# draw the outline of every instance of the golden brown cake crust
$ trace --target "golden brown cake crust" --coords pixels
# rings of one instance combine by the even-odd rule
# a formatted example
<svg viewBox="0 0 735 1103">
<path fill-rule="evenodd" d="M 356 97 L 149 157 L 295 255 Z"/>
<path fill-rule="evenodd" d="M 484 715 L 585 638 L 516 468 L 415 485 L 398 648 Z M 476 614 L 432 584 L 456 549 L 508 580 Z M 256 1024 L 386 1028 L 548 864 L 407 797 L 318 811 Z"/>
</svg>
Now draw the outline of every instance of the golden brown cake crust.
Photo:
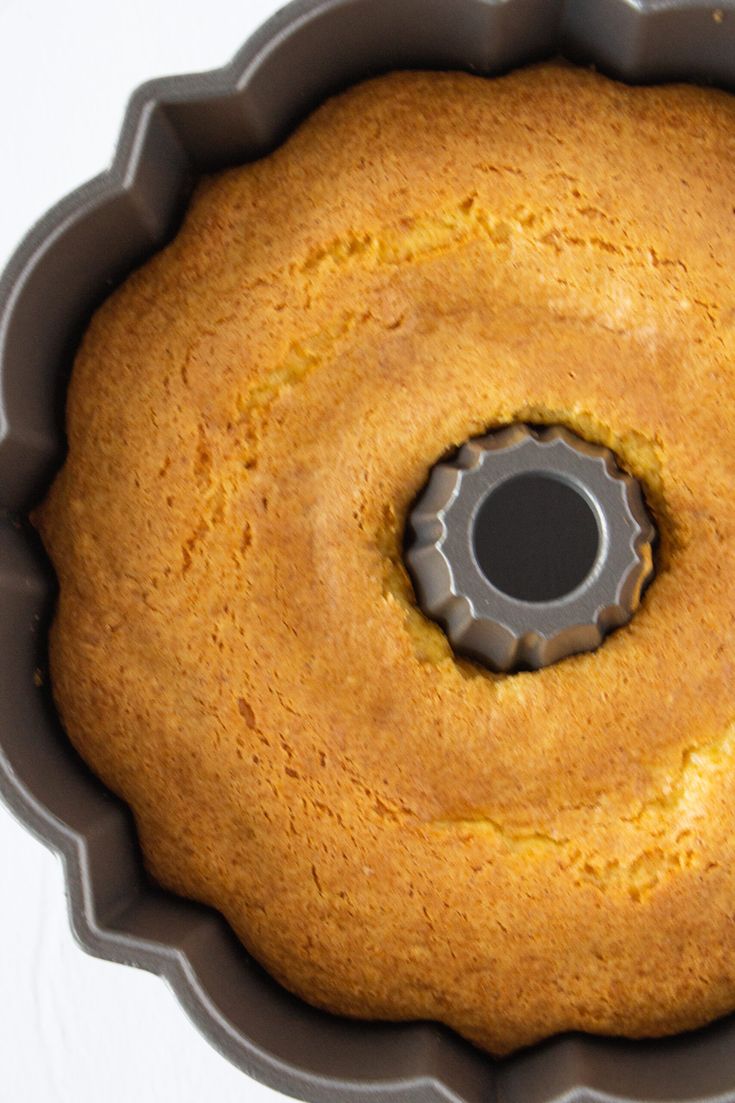
<svg viewBox="0 0 735 1103">
<path fill-rule="evenodd" d="M 730 642 L 735 598 L 735 190 L 735 102 L 725 94 L 682 87 L 630 89 L 583 70 L 549 63 L 493 81 L 457 74 L 397 74 L 364 84 L 325 104 L 275 155 L 202 182 L 176 241 L 129 279 L 96 313 L 77 357 L 68 399 L 69 457 L 38 517 L 61 583 L 50 653 L 55 695 L 70 737 L 92 766 L 134 809 L 148 866 L 161 883 L 220 908 L 250 950 L 287 986 L 314 1003 L 352 1016 L 440 1019 L 496 1054 L 569 1029 L 652 1036 L 699 1025 L 735 1006 L 735 683 Z M 433 463 L 449 448 L 490 427 L 524 419 L 562 424 L 611 448 L 645 485 L 662 534 L 658 575 L 633 622 L 598 650 L 537 673 L 495 676 L 454 658 L 442 633 L 417 611 L 399 553 L 404 516 Z"/>
</svg>

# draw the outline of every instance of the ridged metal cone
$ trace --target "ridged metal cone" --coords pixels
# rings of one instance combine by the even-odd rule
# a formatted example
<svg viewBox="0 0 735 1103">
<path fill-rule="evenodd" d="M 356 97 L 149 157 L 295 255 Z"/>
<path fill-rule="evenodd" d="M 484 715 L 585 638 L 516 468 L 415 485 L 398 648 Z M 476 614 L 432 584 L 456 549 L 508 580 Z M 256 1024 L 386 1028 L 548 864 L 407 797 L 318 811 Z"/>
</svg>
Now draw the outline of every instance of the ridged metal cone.
<svg viewBox="0 0 735 1103">
<path fill-rule="evenodd" d="M 443 626 L 454 648 L 501 673 L 525 666 L 539 669 L 574 653 L 596 649 L 607 633 L 631 620 L 653 571 L 652 544 L 656 534 L 637 481 L 620 469 L 611 450 L 586 442 L 563 427 L 535 428 L 518 424 L 464 444 L 455 459 L 437 464 L 410 516 L 409 528 L 414 537 L 406 557 L 422 609 Z M 598 531 L 597 553 L 586 577 L 569 592 L 549 600 L 525 600 L 502 590 L 483 572 L 475 549 L 475 526 L 479 510 L 493 492 L 513 478 L 532 475 L 546 476 L 572 487 L 593 511 Z"/>
</svg>

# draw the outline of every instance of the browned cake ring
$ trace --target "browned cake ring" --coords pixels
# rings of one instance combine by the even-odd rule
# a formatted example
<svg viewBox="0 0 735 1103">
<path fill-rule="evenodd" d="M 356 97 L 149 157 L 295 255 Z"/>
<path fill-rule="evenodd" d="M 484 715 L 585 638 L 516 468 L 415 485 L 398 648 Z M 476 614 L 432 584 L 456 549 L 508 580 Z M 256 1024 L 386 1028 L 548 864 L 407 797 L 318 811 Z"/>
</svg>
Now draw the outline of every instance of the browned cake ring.
<svg viewBox="0 0 735 1103">
<path fill-rule="evenodd" d="M 631 89 L 571 68 L 548 64 L 495 81 L 450 74 L 403 74 L 365 84 L 325 105 L 271 158 L 202 182 L 176 241 L 127 281 L 97 313 L 80 348 L 68 396 L 69 457 L 37 519 L 61 581 L 50 655 L 56 699 L 72 741 L 101 777 L 133 806 L 149 868 L 164 885 L 219 907 L 251 951 L 287 986 L 315 1004 L 358 1017 L 438 1018 L 497 1054 L 569 1028 L 636 1036 L 678 1032 L 735 1007 L 733 729 L 735 687 L 728 643 L 735 594 L 733 428 L 735 313 L 732 179 L 735 106 L 727 94 L 685 88 Z M 453 656 L 442 633 L 417 610 L 401 559 L 403 519 L 432 465 L 447 449 L 498 424 L 522 420 L 559 423 L 610 448 L 645 486 L 661 535 L 658 576 L 633 621 L 597 650 L 535 673 L 496 677 Z"/>
</svg>

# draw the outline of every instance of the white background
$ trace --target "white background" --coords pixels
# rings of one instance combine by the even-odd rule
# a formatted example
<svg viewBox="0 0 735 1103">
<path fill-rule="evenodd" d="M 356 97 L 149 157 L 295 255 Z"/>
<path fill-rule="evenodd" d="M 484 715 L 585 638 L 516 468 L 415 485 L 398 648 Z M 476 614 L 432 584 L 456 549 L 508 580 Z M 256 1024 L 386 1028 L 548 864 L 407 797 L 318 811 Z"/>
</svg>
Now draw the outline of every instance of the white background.
<svg viewBox="0 0 735 1103">
<path fill-rule="evenodd" d="M 194 1029 L 161 979 L 87 956 L 75 945 L 68 926 L 60 864 L 0 807 L 0 866 L 3 876 L 0 910 L 0 1101 L 11 1103 L 276 1103 L 285 1097 L 254 1083 L 216 1054 Z M 61 196 L 109 164 L 127 98 L 138 84 L 151 77 L 214 67 L 225 63 L 254 29 L 280 6 L 276 0 L 0 0 L 0 270 L 29 225 Z"/>
</svg>

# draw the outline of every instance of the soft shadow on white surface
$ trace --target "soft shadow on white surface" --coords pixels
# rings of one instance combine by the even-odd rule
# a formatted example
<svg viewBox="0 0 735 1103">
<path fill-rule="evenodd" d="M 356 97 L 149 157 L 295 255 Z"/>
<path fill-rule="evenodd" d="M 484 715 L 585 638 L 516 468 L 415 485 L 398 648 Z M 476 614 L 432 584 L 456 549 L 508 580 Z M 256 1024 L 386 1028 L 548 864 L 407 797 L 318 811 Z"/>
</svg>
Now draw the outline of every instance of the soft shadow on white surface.
<svg viewBox="0 0 735 1103">
<path fill-rule="evenodd" d="M 84 955 L 73 940 L 67 917 L 60 864 L 0 807 L 0 862 L 3 872 L 3 901 L 0 925 L 0 1099 L 9 1103 L 196 1103 L 275 1103 L 285 1097 L 252 1081 L 217 1054 L 191 1024 L 164 983 L 155 976 Z"/>
<path fill-rule="evenodd" d="M 0 867 L 3 872 L 0 919 L 0 1099 L 9 1103 L 178 1103 L 275 1103 L 285 1097 L 254 1083 L 221 1058 L 197 1032 L 159 978 L 86 956 L 74 943 L 67 920 L 60 864 L 0 806 Z M 74 4 L 48 0 L 0 0 L 0 269 L 32 222 L 61 196 L 108 165 L 128 96 L 141 81 L 162 75 L 223 65 L 262 21 L 282 5 L 270 0 L 74 0 Z"/>
</svg>

